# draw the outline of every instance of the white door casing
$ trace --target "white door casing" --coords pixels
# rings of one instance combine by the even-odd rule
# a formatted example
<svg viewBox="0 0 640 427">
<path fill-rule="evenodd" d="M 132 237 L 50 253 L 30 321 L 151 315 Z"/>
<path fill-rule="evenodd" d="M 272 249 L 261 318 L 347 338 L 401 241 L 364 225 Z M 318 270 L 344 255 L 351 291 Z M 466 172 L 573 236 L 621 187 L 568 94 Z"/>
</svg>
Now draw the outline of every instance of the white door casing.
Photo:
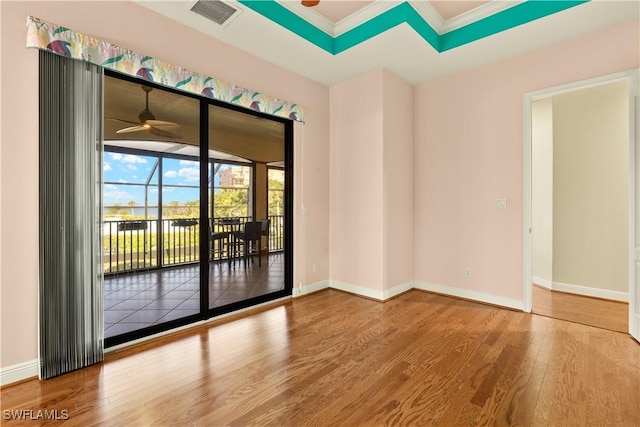
<svg viewBox="0 0 640 427">
<path fill-rule="evenodd" d="M 531 104 L 535 100 L 617 81 L 625 80 L 629 82 L 629 333 L 640 343 L 640 70 L 632 70 L 599 77 L 584 81 L 571 83 L 524 94 L 523 101 L 524 123 L 524 162 L 523 166 L 524 176 L 524 216 L 523 226 L 524 248 L 524 284 L 523 311 L 531 313 L 532 305 L 532 236 L 531 232 L 532 222 L 532 190 L 531 186 L 532 166 L 531 162 L 532 144 L 532 123 Z"/>
<path fill-rule="evenodd" d="M 640 193 L 640 70 L 636 70 L 629 77 L 629 149 L 630 167 L 629 204 L 630 214 L 629 228 L 630 232 L 629 289 L 629 332 L 631 336 L 640 342 Z"/>
</svg>

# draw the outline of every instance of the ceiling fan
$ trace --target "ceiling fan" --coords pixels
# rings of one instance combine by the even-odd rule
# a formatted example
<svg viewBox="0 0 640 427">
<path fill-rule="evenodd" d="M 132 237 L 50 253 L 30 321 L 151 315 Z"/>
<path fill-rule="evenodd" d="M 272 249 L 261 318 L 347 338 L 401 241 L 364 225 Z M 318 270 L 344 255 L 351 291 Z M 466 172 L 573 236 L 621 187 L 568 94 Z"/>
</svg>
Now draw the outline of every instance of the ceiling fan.
<svg viewBox="0 0 640 427">
<path fill-rule="evenodd" d="M 142 131 L 148 131 L 154 135 L 172 138 L 179 138 L 183 137 L 175 130 L 181 126 L 176 123 L 167 121 L 157 120 L 154 115 L 149 109 L 149 94 L 153 89 L 149 86 L 140 86 L 145 93 L 145 109 L 138 115 L 139 123 L 115 118 L 109 118 L 113 120 L 136 125 L 123 128 L 116 131 L 118 134 Z"/>
</svg>

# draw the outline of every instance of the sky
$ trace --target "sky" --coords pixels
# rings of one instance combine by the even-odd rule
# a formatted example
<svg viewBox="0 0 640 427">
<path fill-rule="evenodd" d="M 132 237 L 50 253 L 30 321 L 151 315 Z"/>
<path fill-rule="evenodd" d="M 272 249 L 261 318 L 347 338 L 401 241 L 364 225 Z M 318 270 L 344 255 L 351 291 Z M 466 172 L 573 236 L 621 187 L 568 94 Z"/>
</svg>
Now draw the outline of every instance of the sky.
<svg viewBox="0 0 640 427">
<path fill-rule="evenodd" d="M 156 158 L 147 156 L 109 152 L 105 152 L 103 166 L 105 187 L 104 185 L 103 202 L 106 206 L 115 204 L 124 205 L 133 200 L 137 205 L 144 205 L 144 185 L 134 186 L 126 184 L 145 184 L 157 160 Z M 174 200 L 181 203 L 199 199 L 199 163 L 194 161 L 165 158 L 163 162 L 163 198 L 164 204 Z M 148 199 L 150 205 L 158 205 L 158 178 L 159 168 L 156 168 L 150 182 Z"/>
</svg>

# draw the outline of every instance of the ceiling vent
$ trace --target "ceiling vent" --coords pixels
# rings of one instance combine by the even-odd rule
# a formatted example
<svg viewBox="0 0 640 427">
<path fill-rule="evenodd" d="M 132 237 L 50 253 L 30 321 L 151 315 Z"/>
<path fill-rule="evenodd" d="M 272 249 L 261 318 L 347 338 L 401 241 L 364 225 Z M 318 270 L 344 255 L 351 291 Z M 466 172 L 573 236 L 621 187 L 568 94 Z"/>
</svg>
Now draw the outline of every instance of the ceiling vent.
<svg viewBox="0 0 640 427">
<path fill-rule="evenodd" d="M 222 26 L 226 26 L 232 21 L 231 17 L 235 18 L 240 12 L 241 10 L 233 7 L 222 1 L 218 0 L 198 0 L 191 8 L 192 11 L 208 19 L 213 21 Z"/>
</svg>

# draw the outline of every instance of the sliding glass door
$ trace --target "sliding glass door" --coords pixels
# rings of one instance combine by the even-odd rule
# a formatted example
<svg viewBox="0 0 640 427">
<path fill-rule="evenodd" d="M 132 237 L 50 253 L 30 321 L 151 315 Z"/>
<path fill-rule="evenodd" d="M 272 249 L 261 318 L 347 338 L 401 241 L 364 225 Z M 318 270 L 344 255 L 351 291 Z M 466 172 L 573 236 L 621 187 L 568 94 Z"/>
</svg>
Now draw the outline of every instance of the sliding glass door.
<svg viewBox="0 0 640 427">
<path fill-rule="evenodd" d="M 292 122 L 155 85 L 109 72 L 105 78 L 104 95 L 103 233 L 105 324 L 105 344 L 109 346 L 291 294 L 292 284 L 291 210 Z"/>
</svg>

